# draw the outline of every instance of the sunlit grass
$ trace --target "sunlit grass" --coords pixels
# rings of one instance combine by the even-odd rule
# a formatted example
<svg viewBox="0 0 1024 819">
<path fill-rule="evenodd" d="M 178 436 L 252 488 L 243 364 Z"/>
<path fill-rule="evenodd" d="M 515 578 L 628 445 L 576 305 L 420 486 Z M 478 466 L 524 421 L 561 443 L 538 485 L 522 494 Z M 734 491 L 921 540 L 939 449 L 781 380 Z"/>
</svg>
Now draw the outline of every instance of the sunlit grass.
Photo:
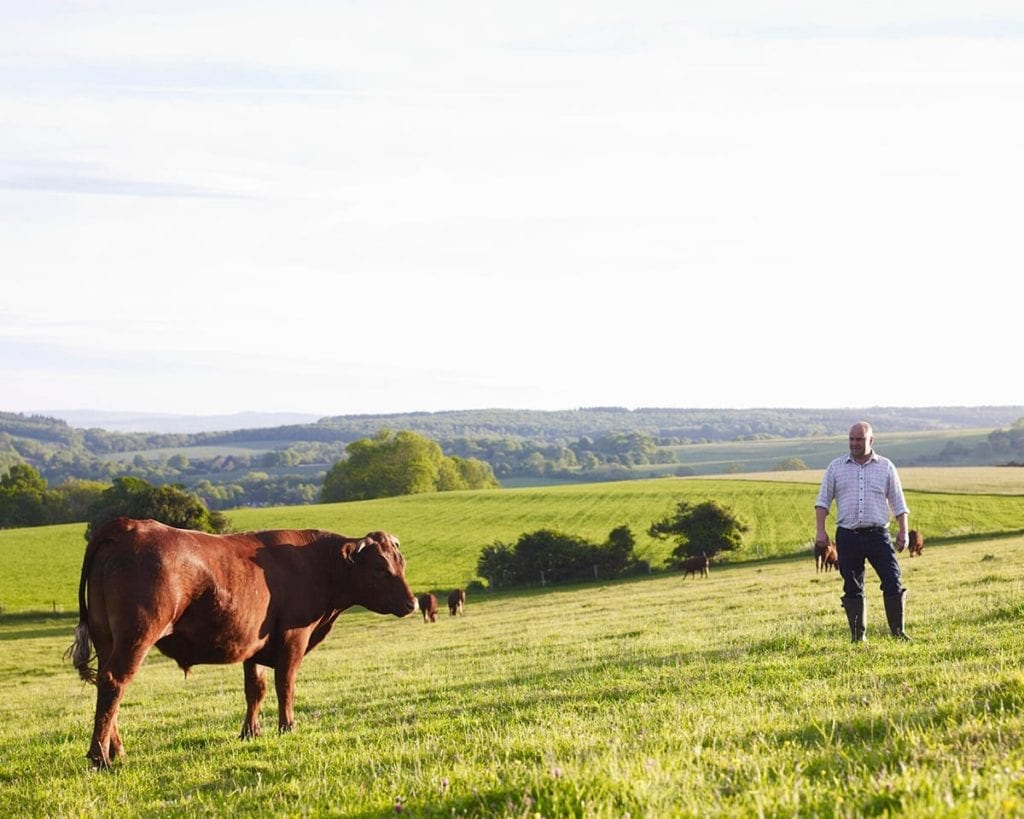
<svg viewBox="0 0 1024 819">
<path fill-rule="evenodd" d="M 409 816 L 866 816 L 998 816 L 1024 814 L 1024 537 L 947 544 L 903 563 L 909 594 L 907 621 L 913 644 L 888 639 L 877 585 L 869 591 L 869 643 L 852 646 L 839 604 L 840 586 L 836 575 L 816 575 L 810 560 L 775 560 L 713 569 L 708 579 L 658 576 L 631 581 L 470 598 L 465 616 L 398 620 L 355 610 L 342 615 L 330 637 L 307 657 L 299 676 L 296 732 L 238 741 L 244 706 L 241 667 L 199 666 L 186 681 L 173 662 L 153 653 L 130 688 L 121 716 L 129 756 L 109 774 L 90 774 L 86 758 L 95 695 L 61 659 L 74 619 L 43 616 L 0 619 L 0 812 L 4 815 L 329 815 L 362 817 L 394 815 L 397 799 Z M 274 697 L 265 706 L 273 726 Z"/>
<path fill-rule="evenodd" d="M 648 480 L 495 491 L 437 493 L 359 502 L 235 510 L 227 514 L 235 530 L 274 528 L 322 528 L 357 536 L 381 528 L 399 535 L 408 563 L 407 576 L 416 591 L 446 592 L 474 580 L 481 549 L 497 540 L 512 544 L 524 533 L 547 527 L 602 543 L 613 528 L 629 525 L 637 541 L 636 552 L 656 568 L 664 566 L 674 544 L 650 538 L 646 533 L 651 523 L 671 513 L 681 498 L 696 503 L 711 499 L 733 508 L 749 527 L 742 550 L 723 556 L 731 562 L 785 555 L 809 555 L 814 533 L 813 507 L 818 484 L 773 480 L 663 478 Z M 77 611 L 78 576 L 84 545 L 84 524 L 0 531 L 0 606 L 5 611 Z M 1003 493 L 977 493 L 964 475 L 947 479 L 962 492 L 939 491 L 939 478 L 932 478 L 929 491 L 908 490 L 912 525 L 924 532 L 928 551 L 954 540 L 1024 531 L 1021 497 Z M 974 481 L 987 483 L 1014 469 L 995 468 L 972 473 Z"/>
</svg>

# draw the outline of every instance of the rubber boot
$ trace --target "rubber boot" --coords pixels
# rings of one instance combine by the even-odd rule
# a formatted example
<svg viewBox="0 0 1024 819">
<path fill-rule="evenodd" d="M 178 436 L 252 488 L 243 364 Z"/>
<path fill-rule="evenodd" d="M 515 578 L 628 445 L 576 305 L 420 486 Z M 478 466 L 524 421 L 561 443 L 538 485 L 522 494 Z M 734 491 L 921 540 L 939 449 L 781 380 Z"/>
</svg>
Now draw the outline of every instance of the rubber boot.
<svg viewBox="0 0 1024 819">
<path fill-rule="evenodd" d="M 856 597 L 852 598 L 842 597 L 841 601 L 847 617 L 851 634 L 851 642 L 866 642 L 866 601 L 864 597 Z"/>
<path fill-rule="evenodd" d="M 909 637 L 904 630 L 904 617 L 906 590 L 904 589 L 901 593 L 894 595 L 887 595 L 883 596 L 883 600 L 885 608 L 886 616 L 891 633 L 893 637 L 899 640 L 910 641 Z"/>
</svg>

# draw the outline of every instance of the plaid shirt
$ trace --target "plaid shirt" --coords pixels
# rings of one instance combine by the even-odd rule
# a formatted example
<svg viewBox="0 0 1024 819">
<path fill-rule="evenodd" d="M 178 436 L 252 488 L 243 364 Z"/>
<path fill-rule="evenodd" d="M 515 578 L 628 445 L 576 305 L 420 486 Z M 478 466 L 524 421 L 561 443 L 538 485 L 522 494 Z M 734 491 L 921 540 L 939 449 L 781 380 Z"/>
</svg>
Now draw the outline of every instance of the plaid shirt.
<svg viewBox="0 0 1024 819">
<path fill-rule="evenodd" d="M 859 464 L 849 455 L 834 459 L 827 467 L 815 505 L 828 510 L 835 499 L 837 509 L 837 526 L 849 529 L 870 526 L 888 526 L 891 512 L 895 517 L 909 512 L 896 468 L 891 461 L 873 452 L 871 458 L 863 465 Z"/>
</svg>

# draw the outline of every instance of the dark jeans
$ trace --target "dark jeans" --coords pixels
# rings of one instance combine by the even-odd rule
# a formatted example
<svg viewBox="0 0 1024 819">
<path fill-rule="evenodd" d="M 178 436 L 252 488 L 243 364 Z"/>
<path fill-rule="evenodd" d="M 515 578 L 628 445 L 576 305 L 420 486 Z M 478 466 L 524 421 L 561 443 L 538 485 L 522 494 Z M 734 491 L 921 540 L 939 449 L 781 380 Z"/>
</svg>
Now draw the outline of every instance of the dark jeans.
<svg viewBox="0 0 1024 819">
<path fill-rule="evenodd" d="M 902 594 L 901 574 L 894 547 L 887 526 L 864 530 L 852 530 L 839 527 L 836 532 L 836 542 L 838 554 L 838 568 L 844 583 L 844 597 L 851 598 L 864 597 L 865 562 L 870 563 L 880 579 L 880 587 L 884 596 Z"/>
</svg>

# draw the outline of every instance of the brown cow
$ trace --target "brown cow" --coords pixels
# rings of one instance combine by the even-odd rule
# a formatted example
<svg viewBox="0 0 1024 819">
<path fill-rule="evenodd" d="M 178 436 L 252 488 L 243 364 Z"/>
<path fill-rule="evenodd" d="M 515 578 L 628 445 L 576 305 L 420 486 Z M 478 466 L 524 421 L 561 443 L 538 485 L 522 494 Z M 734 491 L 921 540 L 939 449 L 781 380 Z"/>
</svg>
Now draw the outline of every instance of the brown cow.
<svg viewBox="0 0 1024 819">
<path fill-rule="evenodd" d="M 824 571 L 828 572 L 838 567 L 838 554 L 836 545 L 830 538 L 826 538 L 826 543 L 814 543 L 814 551 L 816 567 L 816 573 Z"/>
<path fill-rule="evenodd" d="M 908 534 L 908 539 L 907 546 L 910 557 L 921 556 L 924 548 L 924 538 L 918 530 L 910 530 Z"/>
<path fill-rule="evenodd" d="M 423 623 L 436 622 L 437 608 L 437 597 L 432 593 L 426 593 L 418 597 L 418 604 L 423 616 Z"/>
<path fill-rule="evenodd" d="M 96 768 L 104 768 L 125 752 L 118 727 L 118 709 L 125 690 L 153 645 L 176 662 L 187 673 L 192 665 L 243 663 L 247 709 L 241 732 L 242 739 L 259 735 L 259 710 L 266 693 L 265 666 L 274 669 L 279 731 L 290 731 L 294 725 L 293 703 L 296 674 L 304 656 L 326 637 L 339 613 L 356 604 L 378 613 L 403 617 L 416 610 L 416 600 L 404 577 L 405 562 L 396 539 L 384 532 L 372 532 L 359 539 L 320 530 L 279 530 L 218 535 L 170 527 L 156 521 L 118 518 L 98 529 L 85 550 L 79 589 L 80 621 L 68 653 L 82 678 L 97 685 L 95 724 L 88 756 Z M 98 668 L 90 668 L 90 641 L 95 645 Z"/>
<path fill-rule="evenodd" d="M 829 540 L 824 557 L 824 570 L 827 572 L 834 570 L 838 570 L 838 552 L 836 544 L 830 541 Z"/>
<path fill-rule="evenodd" d="M 684 579 L 691 574 L 695 576 L 698 572 L 704 577 L 709 576 L 709 559 L 705 553 L 700 554 L 702 555 L 688 558 L 680 565 L 684 573 Z"/>
<path fill-rule="evenodd" d="M 466 597 L 465 589 L 456 589 L 448 594 L 448 605 L 451 617 L 464 613 L 464 609 Z"/>
</svg>

